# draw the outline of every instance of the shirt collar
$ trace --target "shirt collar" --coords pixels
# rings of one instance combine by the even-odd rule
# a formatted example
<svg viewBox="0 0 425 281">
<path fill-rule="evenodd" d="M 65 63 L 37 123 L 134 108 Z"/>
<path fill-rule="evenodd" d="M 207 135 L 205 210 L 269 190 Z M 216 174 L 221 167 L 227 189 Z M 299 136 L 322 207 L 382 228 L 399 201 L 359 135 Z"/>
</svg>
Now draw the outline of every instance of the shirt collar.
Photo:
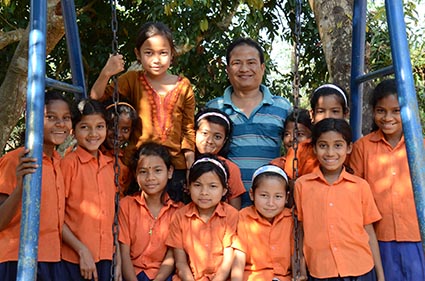
<svg viewBox="0 0 425 281">
<path fill-rule="evenodd" d="M 79 146 L 77 146 L 77 148 L 75 151 L 79 159 L 82 163 L 87 163 L 91 161 L 96 158 L 91 154 L 87 151 Z M 103 154 L 99 149 L 98 154 L 98 159 L 99 167 L 102 167 L 108 164 L 113 161 L 113 159 L 104 155 Z"/>
<path fill-rule="evenodd" d="M 337 184 L 344 180 L 346 180 L 352 182 L 356 182 L 355 176 L 354 175 L 347 172 L 345 168 L 343 168 L 341 174 L 340 174 L 338 179 L 331 185 L 333 185 Z M 327 185 L 330 185 L 325 178 L 321 170 L 320 171 L 320 166 L 318 166 L 314 168 L 310 178 L 312 180 L 320 179 L 320 181 L 321 181 Z"/>
<path fill-rule="evenodd" d="M 385 138 L 383 133 L 381 129 L 378 130 L 373 132 L 370 138 L 371 141 L 374 142 L 379 142 L 381 141 L 389 145 L 390 145 Z M 404 138 L 404 134 L 403 134 L 398 144 L 396 145 L 398 146 L 402 144 L 404 144 L 405 140 Z"/>
<path fill-rule="evenodd" d="M 255 207 L 256 206 L 252 206 L 248 207 L 248 216 L 257 221 L 263 224 L 267 224 L 272 225 L 270 224 L 275 224 L 283 219 L 283 218 L 292 216 L 291 211 L 290 209 L 286 208 L 278 215 L 275 218 L 273 222 L 274 223 L 271 223 L 266 219 L 259 214 Z"/>
<path fill-rule="evenodd" d="M 270 91 L 265 85 L 261 84 L 260 86 L 260 90 L 263 94 L 263 99 L 261 103 L 262 104 L 267 104 L 271 105 L 274 103 L 273 100 L 273 96 Z M 231 96 L 233 92 L 233 86 L 228 86 L 225 90 L 224 92 L 223 99 L 224 104 L 234 107 L 235 107 L 231 99 Z"/>
<path fill-rule="evenodd" d="M 187 217 L 191 217 L 195 216 L 199 218 L 200 218 L 198 209 L 197 209 L 196 205 L 192 202 L 187 205 L 188 207 L 188 208 L 185 214 Z M 217 206 L 211 217 L 211 218 L 215 216 L 216 215 L 222 217 L 226 217 L 226 213 L 222 202 L 220 202 Z"/>
</svg>

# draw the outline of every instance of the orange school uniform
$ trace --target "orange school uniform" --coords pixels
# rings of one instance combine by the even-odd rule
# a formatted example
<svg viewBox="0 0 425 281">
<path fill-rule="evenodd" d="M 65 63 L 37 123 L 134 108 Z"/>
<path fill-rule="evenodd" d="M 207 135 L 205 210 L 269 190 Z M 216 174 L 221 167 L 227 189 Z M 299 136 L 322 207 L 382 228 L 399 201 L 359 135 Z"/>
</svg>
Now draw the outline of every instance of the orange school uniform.
<svg viewBox="0 0 425 281">
<path fill-rule="evenodd" d="M 198 210 L 195 204 L 192 202 L 177 211 L 170 227 L 170 233 L 166 243 L 169 247 L 183 249 L 188 256 L 189 265 L 195 280 L 200 281 L 211 280 L 214 276 L 222 262 L 224 248 L 231 247 L 236 235 L 236 230 L 238 219 L 238 211 L 234 208 L 226 203 L 219 203 L 210 219 L 206 223 L 200 219 Z M 175 274 L 173 280 L 180 280 Z"/>
<path fill-rule="evenodd" d="M 174 202 L 167 195 L 166 203 L 161 210 L 158 216 L 155 219 L 150 212 L 145 199 L 140 193 L 133 196 L 127 196 L 120 200 L 119 224 L 120 228 L 119 237 L 119 242 L 129 246 L 130 248 L 130 256 L 137 276 L 142 271 L 151 279 L 155 278 L 163 261 L 167 251 L 167 247 L 165 241 L 169 234 L 170 225 L 173 215 L 177 209 L 183 206 L 183 204 Z"/>
<path fill-rule="evenodd" d="M 312 172 L 316 167 L 319 167 L 319 163 L 313 149 L 313 145 L 311 140 L 307 140 L 298 144 L 297 154 L 298 162 L 298 176 L 305 175 Z M 295 156 L 294 149 L 290 148 L 287 153 L 285 163 L 284 169 L 287 175 L 292 178 L 293 172 L 293 160 Z"/>
<path fill-rule="evenodd" d="M 228 187 L 229 185 L 230 196 L 227 198 L 228 200 L 236 198 L 240 196 L 246 192 L 246 191 L 241 178 L 241 173 L 239 168 L 235 163 L 228 159 L 220 156 L 217 157 L 221 160 L 224 161 L 228 168 L 229 172 Z"/>
<path fill-rule="evenodd" d="M 133 178 L 133 174 L 128 166 L 124 164 L 123 159 L 124 155 L 122 150 L 120 150 L 118 156 L 119 173 L 118 180 L 120 187 L 120 191 L 121 197 L 124 197 L 124 195 L 128 189 L 129 186 Z M 115 163 L 115 157 L 114 150 L 109 150 L 107 149 L 103 146 L 101 146 L 101 150 L 104 155 L 109 157 L 113 159 Z M 114 184 L 115 182 L 115 177 L 114 179 Z"/>
<path fill-rule="evenodd" d="M 318 167 L 312 173 L 302 176 L 295 183 L 295 200 L 298 212 L 298 219 L 303 222 L 304 238 L 304 244 L 303 249 L 308 269 L 313 277 L 320 278 L 359 276 L 368 272 L 375 266 L 369 244 L 369 237 L 364 226 L 378 221 L 381 217 L 375 203 L 368 183 L 364 180 L 343 170 L 337 181 L 330 185 L 326 180 Z"/>
<path fill-rule="evenodd" d="M 240 250 L 246 254 L 246 262 L 243 280 L 271 280 L 275 277 L 282 281 L 291 281 L 291 260 L 293 245 L 293 229 L 294 225 L 290 209 L 285 208 L 282 213 L 275 217 L 273 223 L 270 222 L 259 215 L 254 206 L 250 206 L 239 211 L 239 219 L 237 231 L 237 238 L 233 244 L 233 248 Z"/>
<path fill-rule="evenodd" d="M 65 202 L 64 184 L 61 170 L 59 165 L 60 161 L 60 155 L 54 150 L 52 159 L 43 153 L 42 166 L 42 179 L 40 209 L 39 242 L 38 240 L 38 262 L 59 262 L 61 258 L 60 253 L 61 248 L 62 228 L 64 217 L 64 206 Z M 17 261 L 19 248 L 20 230 L 21 208 L 19 207 L 15 215 L 9 223 L 6 229 L 0 232 L 0 262 L 13 261 Z M 22 147 L 8 153 L 0 159 L 0 193 L 6 194 L 10 195 L 16 187 L 16 168 L 19 163 L 19 154 L 24 148 Z"/>
<path fill-rule="evenodd" d="M 394 149 L 386 140 L 380 130 L 371 133 L 360 139 L 354 144 L 350 159 L 350 165 L 356 174 L 369 182 L 378 208 L 383 218 L 378 222 L 374 224 L 377 237 L 379 241 L 404 241 L 417 242 L 421 241 L 412 187 L 409 170 L 404 135 Z"/>
<path fill-rule="evenodd" d="M 104 156 L 99 150 L 97 159 L 82 148 L 78 146 L 76 150 L 70 153 L 63 158 L 61 162 L 61 166 L 65 181 L 65 195 L 66 199 L 65 210 L 65 222 L 73 233 L 85 246 L 89 248 L 95 262 L 102 260 L 112 260 L 113 248 L 113 239 L 112 228 L 114 216 L 114 200 L 116 190 L 114 180 L 113 160 L 110 157 Z M 64 243 L 62 250 L 62 256 L 63 260 L 73 263 L 79 263 L 79 256 L 71 247 Z"/>
</svg>

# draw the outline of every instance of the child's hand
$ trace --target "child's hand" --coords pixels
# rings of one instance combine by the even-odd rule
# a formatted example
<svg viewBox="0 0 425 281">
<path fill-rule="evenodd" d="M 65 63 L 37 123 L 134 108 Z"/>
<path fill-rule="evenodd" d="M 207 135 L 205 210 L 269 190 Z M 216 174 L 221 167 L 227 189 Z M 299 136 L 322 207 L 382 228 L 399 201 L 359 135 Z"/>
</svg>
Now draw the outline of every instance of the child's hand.
<svg viewBox="0 0 425 281">
<path fill-rule="evenodd" d="M 117 55 L 111 55 L 109 58 L 102 71 L 106 76 L 110 77 L 114 75 L 119 73 L 124 70 L 125 65 L 123 55 L 119 54 L 115 54 Z"/>
<path fill-rule="evenodd" d="M 29 154 L 29 149 L 24 149 L 19 155 L 19 163 L 16 169 L 16 173 L 17 185 L 18 188 L 22 188 L 23 182 L 23 178 L 25 175 L 34 173 L 38 167 L 36 163 L 36 158 L 25 157 L 28 152 Z"/>
<path fill-rule="evenodd" d="M 92 278 L 96 281 L 98 280 L 98 277 L 95 263 L 91 254 L 88 248 L 85 247 L 79 251 L 80 261 L 80 272 L 81 276 L 85 279 L 92 279 Z"/>
</svg>

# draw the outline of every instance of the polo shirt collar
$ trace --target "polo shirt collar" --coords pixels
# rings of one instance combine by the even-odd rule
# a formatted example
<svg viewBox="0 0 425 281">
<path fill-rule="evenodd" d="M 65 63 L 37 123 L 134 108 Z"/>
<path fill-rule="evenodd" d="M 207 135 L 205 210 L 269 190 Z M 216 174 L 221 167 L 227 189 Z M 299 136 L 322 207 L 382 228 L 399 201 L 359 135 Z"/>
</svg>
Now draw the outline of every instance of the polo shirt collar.
<svg viewBox="0 0 425 281">
<path fill-rule="evenodd" d="M 188 207 L 188 208 L 185 214 L 187 217 L 191 217 L 195 216 L 199 218 L 200 218 L 198 209 L 197 209 L 196 205 L 192 202 L 187 205 Z M 226 217 L 226 213 L 222 202 L 220 202 L 217 206 L 211 217 L 211 218 L 215 216 L 216 215 L 222 217 Z"/>
<path fill-rule="evenodd" d="M 341 173 L 339 176 L 339 178 L 331 185 L 335 185 L 339 183 L 344 180 L 346 180 L 352 182 L 356 182 L 355 176 L 354 175 L 347 172 L 345 168 L 343 168 Z M 312 174 L 315 174 L 310 178 L 313 180 L 318 179 L 327 185 L 331 186 L 330 185 L 325 178 L 319 166 L 318 166 L 314 168 Z"/>
<path fill-rule="evenodd" d="M 268 220 L 261 216 L 254 206 L 250 206 L 247 211 L 248 213 L 247 215 L 253 219 L 263 224 L 273 225 Z M 291 211 L 291 210 L 285 207 L 283 211 L 278 215 L 275 218 L 273 222 L 273 224 L 275 224 L 283 219 L 283 218 L 292 216 Z"/>
<path fill-rule="evenodd" d="M 261 103 L 261 105 L 266 104 L 271 105 L 275 102 L 273 102 L 273 97 L 271 93 L 267 87 L 265 85 L 261 84 L 260 86 L 260 90 L 263 94 L 263 99 Z M 229 86 L 225 89 L 223 97 L 223 102 L 224 104 L 232 107 L 235 108 L 235 107 L 231 99 L 231 96 L 233 92 L 233 86 Z"/>
</svg>

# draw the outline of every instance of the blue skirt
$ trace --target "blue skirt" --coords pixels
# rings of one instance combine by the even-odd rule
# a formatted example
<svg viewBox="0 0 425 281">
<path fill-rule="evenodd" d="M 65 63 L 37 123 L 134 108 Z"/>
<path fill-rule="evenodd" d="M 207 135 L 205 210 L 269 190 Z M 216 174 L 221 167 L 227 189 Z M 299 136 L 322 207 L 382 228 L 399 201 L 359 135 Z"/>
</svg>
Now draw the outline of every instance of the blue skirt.
<svg viewBox="0 0 425 281">
<path fill-rule="evenodd" d="M 81 276 L 79 263 L 77 264 L 65 261 L 62 261 L 64 269 L 65 275 L 65 279 L 63 276 L 62 278 L 57 280 L 64 280 L 74 281 L 83 280 L 87 280 L 89 279 L 85 279 Z M 110 280 L 111 268 L 112 263 L 111 260 L 101 260 L 95 264 L 96 266 L 97 273 L 98 277 L 98 281 L 108 281 Z M 93 278 L 90 280 L 94 280 Z"/>
<path fill-rule="evenodd" d="M 143 272 L 140 272 L 137 276 L 137 280 L 140 281 L 150 281 L 154 279 L 149 279 L 147 275 L 142 271 Z M 172 281 L 172 278 L 173 274 L 172 274 L 164 281 Z"/>
<path fill-rule="evenodd" d="M 41 281 L 51 281 L 62 280 L 64 275 L 64 271 L 62 262 L 38 262 L 37 267 L 36 280 Z M 5 281 L 15 281 L 17 278 L 17 267 L 18 261 L 10 261 L 6 262 L 0 263 L 0 280 Z"/>
<path fill-rule="evenodd" d="M 375 281 L 377 280 L 376 276 L 375 269 L 373 269 L 366 274 L 359 276 L 342 277 L 324 278 L 323 279 L 312 277 L 313 276 L 308 276 L 308 280 L 311 281 Z M 391 279 L 385 279 L 388 280 L 393 280 Z"/>
</svg>

